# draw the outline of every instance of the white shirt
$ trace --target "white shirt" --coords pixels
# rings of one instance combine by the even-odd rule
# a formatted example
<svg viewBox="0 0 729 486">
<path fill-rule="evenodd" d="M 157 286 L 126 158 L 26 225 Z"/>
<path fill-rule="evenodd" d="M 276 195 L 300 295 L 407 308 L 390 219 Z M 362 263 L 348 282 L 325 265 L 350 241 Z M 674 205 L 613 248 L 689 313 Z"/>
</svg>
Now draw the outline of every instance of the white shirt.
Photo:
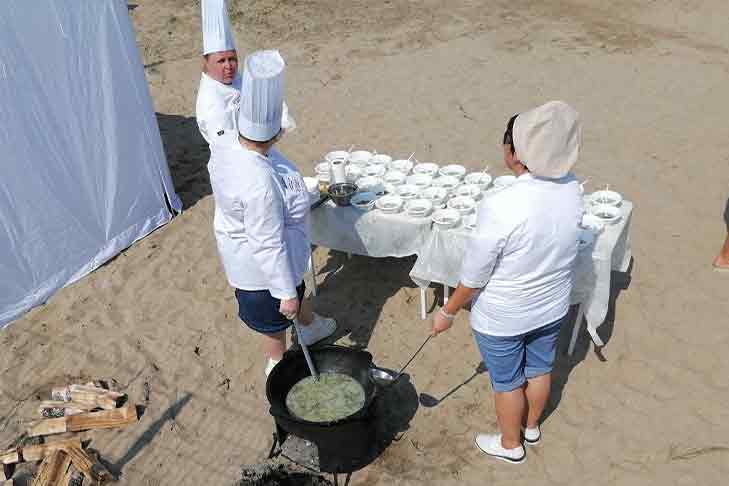
<svg viewBox="0 0 729 486">
<path fill-rule="evenodd" d="M 572 273 L 578 250 L 579 226 L 583 211 L 578 181 L 572 174 L 557 180 L 542 179 L 526 174 L 519 177 L 514 184 L 486 198 L 480 203 L 476 230 L 466 248 L 461 273 L 461 283 L 468 288 L 481 288 L 472 305 L 471 324 L 474 330 L 484 334 L 500 336 L 513 336 L 525 333 L 555 321 L 567 314 L 572 283 Z"/>
<path fill-rule="evenodd" d="M 215 202 L 214 226 L 218 249 L 230 286 L 245 290 L 269 290 L 272 296 L 279 299 L 288 299 L 297 297 L 296 289 L 308 269 L 310 252 L 309 218 L 310 200 L 302 177 L 294 165 L 273 148 L 266 157 L 243 147 L 239 144 L 211 144 L 212 155 L 208 166 Z"/>
<path fill-rule="evenodd" d="M 237 74 L 232 84 L 228 85 L 215 80 L 206 74 L 202 73 L 196 101 L 196 117 L 200 132 L 209 144 L 230 133 L 236 135 L 229 140 L 237 142 L 237 124 L 236 120 L 240 102 L 241 76 Z"/>
<path fill-rule="evenodd" d="M 212 78 L 206 74 L 202 73 L 196 101 L 196 118 L 200 132 L 209 145 L 213 143 L 238 144 L 237 118 L 240 106 L 241 88 L 241 75 L 237 73 L 231 85 L 227 85 Z M 296 123 L 288 111 L 288 107 L 284 101 L 283 106 L 281 126 L 283 130 L 291 131 L 296 127 Z"/>
</svg>

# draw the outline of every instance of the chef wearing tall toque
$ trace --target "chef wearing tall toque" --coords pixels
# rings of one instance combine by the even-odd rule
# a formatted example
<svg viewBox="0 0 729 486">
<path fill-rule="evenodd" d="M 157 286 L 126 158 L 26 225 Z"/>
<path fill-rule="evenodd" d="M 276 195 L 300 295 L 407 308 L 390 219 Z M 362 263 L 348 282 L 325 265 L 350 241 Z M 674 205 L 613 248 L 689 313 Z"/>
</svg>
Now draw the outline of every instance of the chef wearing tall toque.
<svg viewBox="0 0 729 486">
<path fill-rule="evenodd" d="M 238 68 L 238 58 L 232 29 L 230 24 L 226 0 L 201 0 L 201 9 L 203 40 L 202 72 L 196 103 L 196 116 L 200 132 L 208 143 L 237 143 L 236 119 L 240 101 L 241 79 Z M 288 115 L 288 110 L 284 102 L 283 107 L 282 123 L 284 131 L 292 131 L 296 125 L 294 119 Z"/>
<path fill-rule="evenodd" d="M 309 195 L 302 177 L 295 165 L 274 148 L 281 134 L 283 105 L 285 63 L 277 50 L 255 51 L 245 59 L 239 112 L 237 122 L 238 137 L 235 143 L 211 144 L 211 157 L 208 167 L 215 203 L 214 229 L 219 253 L 229 282 L 234 289 L 239 308 L 239 317 L 247 326 L 261 335 L 266 359 L 265 374 L 269 373 L 286 350 L 286 330 L 297 317 L 302 325 L 300 335 L 305 344 L 310 345 L 334 333 L 337 327 L 334 320 L 299 312 L 305 289 L 303 278 L 309 267 L 310 255 Z"/>
<path fill-rule="evenodd" d="M 578 159 L 581 141 L 581 125 L 578 113 L 564 102 L 554 101 L 510 118 L 503 139 L 505 165 L 517 175 L 517 182 L 483 199 L 479 208 L 476 229 L 464 253 L 460 283 L 452 297 L 433 318 L 433 334 L 438 334 L 450 328 L 455 316 L 466 303 L 473 300 L 470 319 L 475 339 L 489 372 L 494 392 L 499 434 L 476 434 L 475 444 L 484 454 L 513 463 L 523 462 L 527 455 L 523 444 L 535 445 L 542 439 L 539 422 L 549 395 L 558 333 L 569 309 L 573 269 L 578 250 L 579 224 L 583 213 L 579 184 L 570 171 Z"/>
</svg>

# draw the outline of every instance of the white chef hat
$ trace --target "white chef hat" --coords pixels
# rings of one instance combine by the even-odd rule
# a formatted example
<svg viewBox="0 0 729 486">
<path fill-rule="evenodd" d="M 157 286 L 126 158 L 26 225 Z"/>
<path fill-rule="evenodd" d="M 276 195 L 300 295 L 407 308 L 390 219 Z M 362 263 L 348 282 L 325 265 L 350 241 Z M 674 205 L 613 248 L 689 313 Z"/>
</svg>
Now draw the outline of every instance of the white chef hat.
<svg viewBox="0 0 729 486">
<path fill-rule="evenodd" d="M 519 114 L 514 123 L 513 132 L 513 142 L 517 157 L 529 170 L 534 175 L 547 178 L 559 178 L 565 176 L 575 164 L 578 159 L 582 138 L 582 131 L 579 113 L 566 103 L 561 101 L 551 101 L 541 106 Z"/>
<path fill-rule="evenodd" d="M 246 57 L 242 79 L 240 108 L 238 118 L 238 128 L 241 135 L 249 140 L 260 141 L 268 141 L 278 134 L 281 129 L 283 105 L 285 63 L 278 50 L 263 50 L 254 52 Z"/>
<path fill-rule="evenodd" d="M 203 55 L 218 52 L 230 50 L 235 50 L 235 44 L 231 27 L 228 15 L 227 0 L 202 0 L 201 4 L 202 16 L 203 38 Z"/>
</svg>

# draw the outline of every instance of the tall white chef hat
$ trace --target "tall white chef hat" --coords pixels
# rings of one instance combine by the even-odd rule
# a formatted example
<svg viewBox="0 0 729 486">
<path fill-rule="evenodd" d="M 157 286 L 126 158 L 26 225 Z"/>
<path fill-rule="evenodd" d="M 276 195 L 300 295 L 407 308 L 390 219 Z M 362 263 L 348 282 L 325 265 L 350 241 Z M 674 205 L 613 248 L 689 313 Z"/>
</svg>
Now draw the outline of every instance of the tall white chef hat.
<svg viewBox="0 0 729 486">
<path fill-rule="evenodd" d="M 285 63 L 278 50 L 263 50 L 254 52 L 246 57 L 242 79 L 240 109 L 238 117 L 238 128 L 241 135 L 247 139 L 261 142 L 270 140 L 278 134 L 281 128 L 283 105 Z"/>
<path fill-rule="evenodd" d="M 228 15 L 227 0 L 202 0 L 201 4 L 202 16 L 203 38 L 203 55 L 218 52 L 230 50 L 235 50 L 235 44 L 231 27 Z"/>
<path fill-rule="evenodd" d="M 578 159 L 582 138 L 582 131 L 579 113 L 566 103 L 561 101 L 551 101 L 541 106 L 519 114 L 514 123 L 513 132 L 513 141 L 517 156 L 533 175 L 548 178 L 559 178 L 565 176 L 575 164 Z"/>
</svg>

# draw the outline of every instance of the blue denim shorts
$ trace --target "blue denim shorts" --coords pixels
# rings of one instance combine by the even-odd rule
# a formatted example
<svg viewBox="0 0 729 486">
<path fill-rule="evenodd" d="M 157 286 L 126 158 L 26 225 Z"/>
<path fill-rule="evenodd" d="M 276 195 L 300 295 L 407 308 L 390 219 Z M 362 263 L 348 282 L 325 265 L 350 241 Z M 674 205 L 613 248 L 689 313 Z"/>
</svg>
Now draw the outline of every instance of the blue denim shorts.
<svg viewBox="0 0 729 486">
<path fill-rule="evenodd" d="M 268 290 L 252 291 L 247 290 L 235 289 L 235 295 L 238 302 L 239 308 L 238 314 L 240 318 L 249 328 L 260 333 L 267 334 L 274 334 L 285 330 L 291 326 L 292 322 L 279 312 L 280 299 L 274 298 Z M 306 285 L 302 282 L 297 288 L 297 292 L 300 303 L 303 299 Z"/>
<path fill-rule="evenodd" d="M 519 388 L 529 379 L 551 373 L 556 353 L 556 345 L 561 325 L 566 316 L 546 325 L 524 334 L 513 336 L 495 336 L 474 332 L 475 339 L 483 359 L 488 369 L 494 391 L 499 392 L 508 392 Z"/>
</svg>

